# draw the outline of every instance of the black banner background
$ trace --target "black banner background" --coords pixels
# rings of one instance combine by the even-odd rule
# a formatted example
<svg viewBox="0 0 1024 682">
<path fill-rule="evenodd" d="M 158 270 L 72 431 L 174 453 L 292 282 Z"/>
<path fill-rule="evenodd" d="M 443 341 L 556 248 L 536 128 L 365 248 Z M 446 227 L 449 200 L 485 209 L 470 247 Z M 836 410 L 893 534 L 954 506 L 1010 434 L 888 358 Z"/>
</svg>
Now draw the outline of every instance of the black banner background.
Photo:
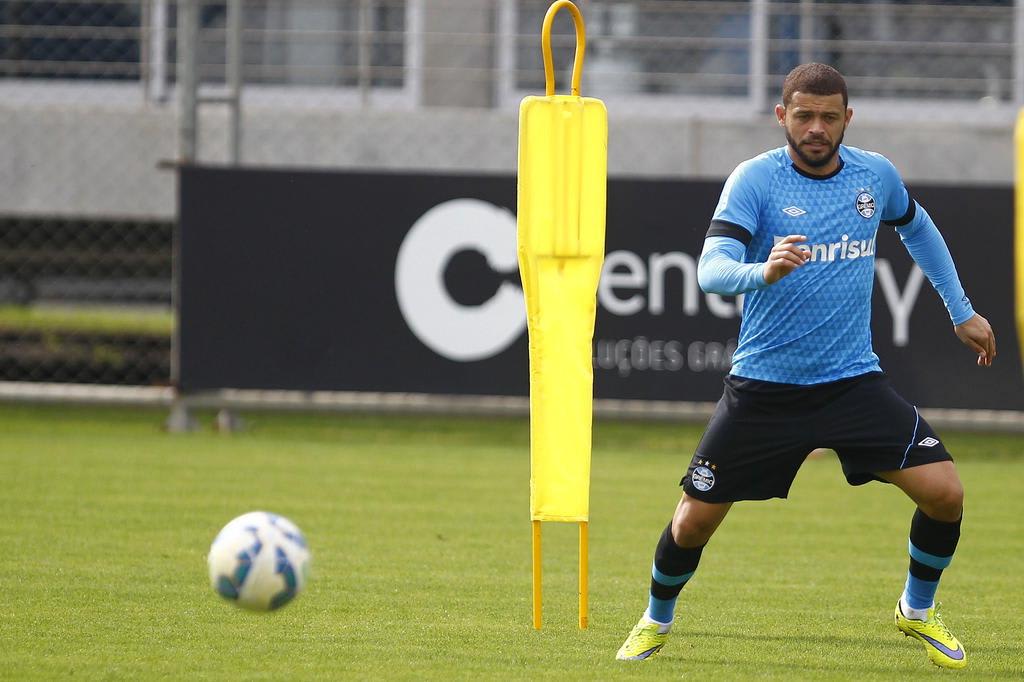
<svg viewBox="0 0 1024 682">
<path fill-rule="evenodd" d="M 225 388 L 407 392 L 483 395 L 525 395 L 529 392 L 526 330 L 495 356 L 470 362 L 452 361 L 427 347 L 413 334 L 400 311 L 395 291 L 395 259 L 408 230 L 427 210 L 452 199 L 475 198 L 514 212 L 516 193 L 514 176 L 457 176 L 183 167 L 180 175 L 178 387 L 187 392 Z M 717 400 L 740 318 L 720 316 L 736 306 L 732 300 L 710 300 L 682 275 L 690 261 L 696 261 L 722 182 L 612 179 L 608 186 L 607 251 L 609 258 L 643 264 L 644 283 L 606 289 L 603 301 L 640 308 L 629 315 L 615 314 L 600 304 L 596 326 L 595 391 L 596 397 L 700 401 Z M 996 366 L 983 371 L 954 335 L 942 302 L 925 281 L 910 316 L 908 346 L 893 346 L 893 318 L 876 280 L 873 317 L 875 348 L 896 386 L 909 400 L 923 406 L 1024 409 L 1024 385 L 1013 324 L 1012 277 L 1012 192 L 1010 188 L 910 187 L 940 226 L 974 305 L 996 328 L 1000 351 Z M 519 282 L 517 272 L 494 272 L 480 255 L 470 250 L 455 255 L 443 270 L 444 284 L 454 302 L 471 307 L 489 299 L 503 281 Z M 877 256 L 889 261 L 901 294 L 913 263 L 890 228 L 880 228 Z M 666 259 L 663 277 L 651 276 L 652 253 Z M 652 303 L 656 280 L 664 284 L 662 308 Z"/>
</svg>

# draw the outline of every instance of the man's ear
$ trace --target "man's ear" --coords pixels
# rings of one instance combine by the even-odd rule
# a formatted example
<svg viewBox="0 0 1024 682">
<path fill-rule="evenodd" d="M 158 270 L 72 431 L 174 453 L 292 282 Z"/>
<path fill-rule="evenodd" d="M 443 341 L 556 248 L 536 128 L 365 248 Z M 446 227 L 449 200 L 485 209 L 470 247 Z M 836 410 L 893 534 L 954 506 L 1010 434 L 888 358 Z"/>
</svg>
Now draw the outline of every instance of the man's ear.
<svg viewBox="0 0 1024 682">
<path fill-rule="evenodd" d="M 786 110 L 784 106 L 778 103 L 775 107 L 775 112 L 779 125 L 785 127 L 785 116 Z"/>
</svg>

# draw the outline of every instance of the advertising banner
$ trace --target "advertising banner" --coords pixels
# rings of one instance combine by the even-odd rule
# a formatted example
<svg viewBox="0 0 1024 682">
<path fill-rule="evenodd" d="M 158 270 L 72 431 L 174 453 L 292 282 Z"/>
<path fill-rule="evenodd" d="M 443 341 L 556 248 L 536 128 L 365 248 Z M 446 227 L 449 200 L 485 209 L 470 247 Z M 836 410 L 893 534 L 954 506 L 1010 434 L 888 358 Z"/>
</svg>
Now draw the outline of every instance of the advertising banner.
<svg viewBox="0 0 1024 682">
<path fill-rule="evenodd" d="M 235 169 L 184 167 L 180 184 L 178 386 L 186 393 L 224 388 L 357 391 L 526 396 L 528 392 L 526 317 L 516 260 L 515 177 Z M 717 401 L 737 338 L 743 301 L 700 291 L 695 267 L 722 182 L 612 178 L 608 183 L 606 253 L 599 289 L 593 360 L 595 393 L 598 398 Z M 890 229 L 883 224 L 877 236 L 873 326 L 874 345 L 884 369 L 907 399 L 923 407 L 1024 409 L 1024 384 L 1014 327 L 1012 188 L 911 186 L 910 191 L 935 219 L 949 246 L 969 296 L 996 329 L 999 355 L 993 368 L 981 369 L 955 335 L 941 301 Z"/>
</svg>

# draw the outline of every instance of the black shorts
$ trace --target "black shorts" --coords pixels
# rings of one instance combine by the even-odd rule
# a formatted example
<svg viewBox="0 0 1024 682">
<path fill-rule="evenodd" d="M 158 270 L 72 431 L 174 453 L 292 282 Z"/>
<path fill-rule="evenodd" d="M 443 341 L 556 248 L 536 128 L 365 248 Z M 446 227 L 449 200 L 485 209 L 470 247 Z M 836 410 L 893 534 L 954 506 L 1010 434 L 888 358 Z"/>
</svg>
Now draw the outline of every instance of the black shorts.
<svg viewBox="0 0 1024 682">
<path fill-rule="evenodd" d="M 730 376 L 725 377 L 725 389 L 681 483 L 687 495 L 709 503 L 786 497 L 798 470 L 810 451 L 819 448 L 835 449 L 848 482 L 857 486 L 879 478 L 875 472 L 901 469 L 952 459 L 931 427 L 912 406 L 895 392 L 884 373 L 876 372 L 828 383 L 808 386 L 775 383 Z"/>
</svg>

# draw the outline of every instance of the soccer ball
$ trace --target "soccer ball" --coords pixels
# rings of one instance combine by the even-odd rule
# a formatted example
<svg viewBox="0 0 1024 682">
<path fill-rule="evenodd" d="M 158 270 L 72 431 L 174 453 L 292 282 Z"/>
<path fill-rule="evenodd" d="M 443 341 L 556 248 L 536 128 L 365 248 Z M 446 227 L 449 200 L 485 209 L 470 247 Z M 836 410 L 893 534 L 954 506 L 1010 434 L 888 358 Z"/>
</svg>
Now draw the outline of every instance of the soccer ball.
<svg viewBox="0 0 1024 682">
<path fill-rule="evenodd" d="M 257 611 L 275 610 L 290 602 L 303 588 L 307 580 L 311 556 L 305 539 L 297 526 L 284 517 L 263 511 L 256 511 L 244 514 L 232 520 L 221 530 L 212 543 L 208 556 L 209 575 L 212 586 L 217 593 L 241 607 Z"/>
</svg>

